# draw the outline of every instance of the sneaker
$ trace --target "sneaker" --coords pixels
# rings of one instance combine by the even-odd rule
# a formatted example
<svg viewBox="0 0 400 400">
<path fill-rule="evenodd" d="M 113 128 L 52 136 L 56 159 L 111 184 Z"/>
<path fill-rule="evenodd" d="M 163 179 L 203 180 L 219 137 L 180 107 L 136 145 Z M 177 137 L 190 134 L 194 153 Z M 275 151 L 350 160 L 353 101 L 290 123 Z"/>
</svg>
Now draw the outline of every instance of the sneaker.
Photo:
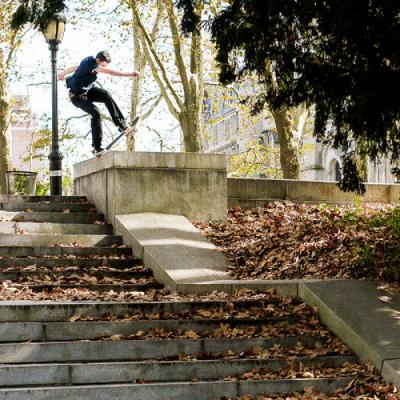
<svg viewBox="0 0 400 400">
<path fill-rule="evenodd" d="M 97 158 L 98 157 L 105 153 L 106 151 L 106 150 L 102 148 L 96 149 L 95 148 L 92 150 L 93 156 L 94 154 Z"/>
</svg>

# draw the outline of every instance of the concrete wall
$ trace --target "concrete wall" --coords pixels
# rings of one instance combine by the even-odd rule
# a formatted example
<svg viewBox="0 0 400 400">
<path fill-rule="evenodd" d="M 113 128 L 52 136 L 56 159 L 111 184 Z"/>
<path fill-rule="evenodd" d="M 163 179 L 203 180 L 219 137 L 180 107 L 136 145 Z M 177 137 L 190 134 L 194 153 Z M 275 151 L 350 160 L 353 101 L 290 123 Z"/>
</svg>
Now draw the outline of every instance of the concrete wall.
<svg viewBox="0 0 400 400">
<path fill-rule="evenodd" d="M 283 180 L 259 179 L 237 178 L 228 178 L 228 203 L 229 207 L 240 206 L 244 208 L 262 206 L 268 201 L 273 200 L 287 200 L 294 201 L 338 203 L 345 202 L 353 202 L 356 197 L 355 193 L 348 193 L 342 192 L 335 182 L 315 181 Z M 366 193 L 362 200 L 371 203 L 386 203 L 395 202 L 400 200 L 400 185 L 392 184 L 366 184 Z"/>
<path fill-rule="evenodd" d="M 225 155 L 215 154 L 173 153 L 109 152 L 103 156 L 82 162 L 74 166 L 74 186 L 76 195 L 85 195 L 95 204 L 99 211 L 105 214 L 108 222 L 114 223 L 115 215 L 147 212 L 182 215 L 193 221 L 215 219 L 221 220 L 226 218 L 227 200 L 227 188 Z"/>
</svg>

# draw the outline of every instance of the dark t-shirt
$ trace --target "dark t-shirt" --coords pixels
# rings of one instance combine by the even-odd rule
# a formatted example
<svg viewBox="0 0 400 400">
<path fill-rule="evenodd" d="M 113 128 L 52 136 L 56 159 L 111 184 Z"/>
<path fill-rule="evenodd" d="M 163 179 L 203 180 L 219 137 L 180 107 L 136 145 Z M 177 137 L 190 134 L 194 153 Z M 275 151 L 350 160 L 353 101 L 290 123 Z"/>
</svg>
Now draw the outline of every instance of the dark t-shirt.
<svg viewBox="0 0 400 400">
<path fill-rule="evenodd" d="M 67 78 L 66 82 L 67 86 L 73 93 L 80 94 L 86 92 L 91 87 L 93 83 L 97 78 L 97 72 L 95 71 L 98 67 L 95 57 L 90 56 L 82 60 L 78 68 L 71 77 Z"/>
</svg>

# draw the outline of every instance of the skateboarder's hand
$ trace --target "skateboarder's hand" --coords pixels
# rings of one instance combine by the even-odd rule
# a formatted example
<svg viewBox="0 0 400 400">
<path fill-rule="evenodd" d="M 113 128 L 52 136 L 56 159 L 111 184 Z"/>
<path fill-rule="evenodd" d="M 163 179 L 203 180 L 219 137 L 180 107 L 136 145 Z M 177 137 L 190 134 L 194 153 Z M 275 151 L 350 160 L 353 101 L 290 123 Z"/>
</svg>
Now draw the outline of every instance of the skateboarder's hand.
<svg viewBox="0 0 400 400">
<path fill-rule="evenodd" d="M 139 73 L 135 71 L 131 73 L 131 76 L 134 77 L 139 77 Z"/>
<path fill-rule="evenodd" d="M 58 80 L 64 80 L 65 77 L 64 72 L 63 74 L 62 72 L 58 74 Z"/>
</svg>

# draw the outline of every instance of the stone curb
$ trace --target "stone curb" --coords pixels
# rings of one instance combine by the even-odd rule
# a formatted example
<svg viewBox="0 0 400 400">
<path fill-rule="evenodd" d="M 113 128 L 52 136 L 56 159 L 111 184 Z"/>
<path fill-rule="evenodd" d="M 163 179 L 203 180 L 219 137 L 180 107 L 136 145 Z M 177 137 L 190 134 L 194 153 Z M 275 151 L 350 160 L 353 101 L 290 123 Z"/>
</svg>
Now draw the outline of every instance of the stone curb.
<svg viewBox="0 0 400 400">
<path fill-rule="evenodd" d="M 368 346 L 368 344 L 348 325 L 328 306 L 309 288 L 304 283 L 300 287 L 300 298 L 313 307 L 318 307 L 320 317 L 322 322 L 352 348 L 359 357 L 364 360 L 371 360 L 380 371 L 382 360 L 379 354 Z"/>
<path fill-rule="evenodd" d="M 309 305 L 318 307 L 321 321 L 357 354 L 359 358 L 365 361 L 371 361 L 378 370 L 385 380 L 393 383 L 400 388 L 400 336 L 393 340 L 389 339 L 395 335 L 387 333 L 393 331 L 393 322 L 386 319 L 383 315 L 381 321 L 376 321 L 376 315 L 381 311 L 372 307 L 364 308 L 368 310 L 364 315 L 357 311 L 357 307 L 363 307 L 362 299 L 360 297 L 360 304 L 347 304 L 342 308 L 334 305 L 336 301 L 331 301 L 330 305 L 306 282 L 302 282 L 299 286 L 299 297 Z M 365 285 L 365 289 L 372 289 L 368 282 L 353 281 L 354 289 L 358 286 Z M 377 335 L 377 330 L 373 327 L 376 326 L 382 334 Z M 324 281 L 323 286 L 329 285 L 329 281 Z M 345 284 L 349 284 L 352 281 L 347 280 Z M 330 300 L 331 296 L 324 294 Z M 340 296 L 339 290 L 336 296 Z M 365 291 L 366 295 L 370 293 Z"/>
</svg>

